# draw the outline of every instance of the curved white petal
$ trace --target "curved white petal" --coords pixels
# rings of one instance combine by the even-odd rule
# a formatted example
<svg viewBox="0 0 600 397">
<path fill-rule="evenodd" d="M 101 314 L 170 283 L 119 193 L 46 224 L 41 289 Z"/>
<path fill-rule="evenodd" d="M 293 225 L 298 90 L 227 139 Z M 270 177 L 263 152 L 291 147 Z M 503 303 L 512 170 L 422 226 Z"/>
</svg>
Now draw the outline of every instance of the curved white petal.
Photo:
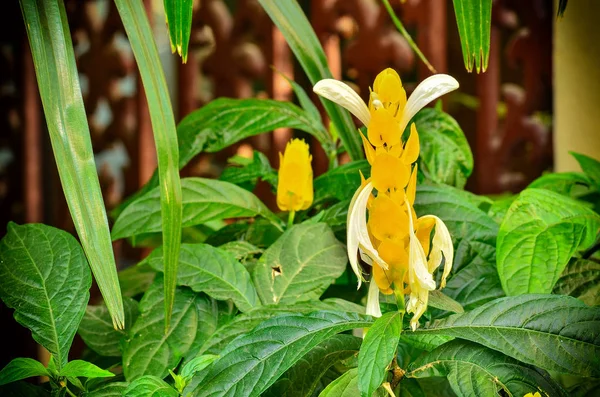
<svg viewBox="0 0 600 397">
<path fill-rule="evenodd" d="M 358 235 L 352 227 L 351 219 L 353 214 L 357 199 L 363 189 L 362 185 L 355 192 L 350 203 L 347 216 L 347 252 L 350 264 L 352 269 L 356 275 L 358 279 L 358 285 L 357 289 L 359 289 L 364 278 L 363 279 L 362 273 L 359 268 L 357 257 L 357 251 L 359 250 L 359 246 Z M 361 257 L 363 254 L 361 251 Z"/>
<path fill-rule="evenodd" d="M 371 280 L 369 288 L 368 293 L 366 308 L 366 314 L 371 315 L 375 317 L 381 317 L 382 315 L 381 310 L 379 304 L 379 289 L 375 281 Z"/>
<path fill-rule="evenodd" d="M 408 210 L 409 224 L 409 282 L 412 291 L 417 283 L 420 288 L 424 288 L 428 290 L 435 290 L 436 285 L 432 275 L 428 272 L 427 259 L 424 250 L 414 232 L 414 228 L 411 209 L 408 200 L 404 199 Z"/>
<path fill-rule="evenodd" d="M 370 113 L 368 107 L 358 94 L 349 86 L 346 84 L 337 80 L 331 79 L 324 79 L 317 82 L 313 88 L 314 92 L 319 95 L 334 102 L 350 111 L 354 115 L 366 126 L 368 126 L 370 121 Z"/>
<path fill-rule="evenodd" d="M 435 234 L 432 240 L 432 244 L 429 262 L 429 271 L 432 272 L 442 263 L 442 253 L 445 260 L 444 270 L 441 278 L 440 288 L 444 288 L 446 283 L 446 279 L 452 268 L 454 253 L 452 239 L 447 227 L 441 219 L 432 215 L 426 215 L 426 217 L 435 219 L 436 224 L 435 229 Z"/>
<path fill-rule="evenodd" d="M 404 130 L 410 121 L 418 111 L 434 100 L 443 95 L 458 88 L 459 84 L 457 80 L 450 76 L 445 74 L 436 74 L 422 81 L 415 89 L 408 99 L 403 112 L 402 118 L 400 122 L 400 131 L 404 131 Z"/>
</svg>

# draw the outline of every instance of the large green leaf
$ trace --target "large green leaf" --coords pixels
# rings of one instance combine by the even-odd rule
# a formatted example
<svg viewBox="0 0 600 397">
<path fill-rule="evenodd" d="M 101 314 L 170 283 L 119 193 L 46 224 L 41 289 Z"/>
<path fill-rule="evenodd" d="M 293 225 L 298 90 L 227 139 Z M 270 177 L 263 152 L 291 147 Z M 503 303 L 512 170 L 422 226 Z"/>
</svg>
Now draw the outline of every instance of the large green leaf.
<svg viewBox="0 0 600 397">
<path fill-rule="evenodd" d="M 68 362 L 60 371 L 59 375 L 67 377 L 77 377 L 98 378 L 113 377 L 114 375 L 112 372 L 102 369 L 95 365 L 89 362 L 82 360 L 74 360 Z"/>
<path fill-rule="evenodd" d="M 277 303 L 288 304 L 305 300 L 318 299 L 328 286 L 343 273 L 346 267 L 347 256 L 342 244 L 338 242 L 330 228 L 323 222 L 313 224 L 299 224 L 286 231 L 273 245 L 266 250 L 254 268 L 252 275 L 259 297 L 264 304 Z"/>
<path fill-rule="evenodd" d="M 231 183 L 203 178 L 185 178 L 182 182 L 184 216 L 183 221 L 183 227 L 193 226 L 217 219 L 235 218 L 242 217 L 262 216 L 268 219 L 274 224 L 278 226 L 282 223 L 255 195 Z M 161 231 L 162 219 L 158 198 L 160 194 L 158 188 L 153 190 L 138 198 L 121 213 L 113 228 L 113 239 L 118 239 L 144 233 Z"/>
<path fill-rule="evenodd" d="M 208 372 L 200 384 L 194 391 L 194 396 L 258 396 L 270 386 L 287 370 L 314 347 L 335 334 L 351 329 L 369 326 L 372 321 L 371 317 L 354 313 L 320 311 L 307 315 L 284 315 L 269 319 L 258 326 L 251 332 L 232 341 L 221 353 L 221 357 L 208 368 Z"/>
<path fill-rule="evenodd" d="M 423 185 L 418 187 L 415 205 L 415 209 L 418 216 L 429 214 L 435 215 L 442 219 L 448 228 L 454 243 L 455 254 L 453 268 L 447 284 L 443 291 L 447 295 L 459 302 L 466 309 L 474 308 L 481 304 L 504 295 L 498 276 L 495 263 L 496 259 L 496 236 L 498 232 L 498 225 L 492 218 L 475 205 L 477 197 L 468 198 L 469 193 L 464 192 L 446 185 Z"/>
<path fill-rule="evenodd" d="M 358 368 L 354 368 L 349 370 L 342 375 L 327 386 L 319 395 L 319 397 L 355 397 L 359 395 L 358 384 Z"/>
<path fill-rule="evenodd" d="M 128 388 L 128 383 L 124 382 L 111 382 L 103 385 L 90 391 L 85 394 L 85 397 L 122 397 L 124 392 Z"/>
<path fill-rule="evenodd" d="M 31 330 L 33 338 L 53 355 L 59 369 L 67 363 L 68 354 L 76 331 L 85 311 L 91 285 L 91 275 L 82 249 L 73 236 L 64 231 L 40 224 L 17 225 L 9 222 L 7 235 L 0 241 L 0 297 L 8 307 L 15 309 L 14 316 L 19 323 Z"/>
<path fill-rule="evenodd" d="M 466 69 L 471 73 L 474 65 L 478 73 L 484 72 L 487 68 L 490 50 L 491 18 L 492 4 L 492 0 L 453 0 L 455 12 L 461 43 L 463 57 Z"/>
<path fill-rule="evenodd" d="M 472 341 L 501 352 L 520 361 L 540 367 L 550 371 L 596 377 L 600 376 L 600 307 L 590 307 L 573 297 L 556 295 L 544 295 L 540 294 L 501 298 L 485 304 L 469 312 L 454 315 L 432 322 L 426 329 L 417 329 L 416 334 L 439 334 L 453 336 Z"/>
<path fill-rule="evenodd" d="M 164 0 L 164 6 L 166 22 L 168 26 L 171 48 L 173 53 L 176 51 L 182 57 L 183 63 L 187 63 L 188 47 L 191 31 L 192 22 L 193 0 Z"/>
<path fill-rule="evenodd" d="M 467 179 L 471 174 L 473 169 L 473 158 L 469 144 L 462 130 L 454 118 L 440 110 L 429 108 L 425 108 L 418 113 L 413 120 L 416 124 L 420 140 L 421 151 L 418 163 L 419 169 L 427 179 L 435 183 L 447 184 L 461 189 L 465 186 Z"/>
<path fill-rule="evenodd" d="M 600 161 L 586 155 L 578 153 L 570 152 L 573 156 L 578 162 L 581 168 L 586 175 L 594 182 L 597 189 L 600 189 Z"/>
<path fill-rule="evenodd" d="M 548 190 L 538 189 L 525 189 L 511 206 L 500 227 L 497 245 L 497 266 L 504 291 L 509 295 L 517 295 L 525 293 L 550 293 L 568 262 L 579 246 L 586 247 L 592 243 L 600 226 L 600 216 L 576 201 Z"/>
<path fill-rule="evenodd" d="M 314 86 L 319 80 L 332 77 L 325 54 L 311 25 L 303 11 L 295 0 L 283 1 L 259 0 L 262 6 L 269 15 L 274 24 L 279 28 L 309 79 Z M 333 123 L 347 152 L 352 160 L 364 158 L 360 137 L 348 112 L 330 101 L 320 98 L 323 105 L 329 117 Z"/>
<path fill-rule="evenodd" d="M 386 313 L 381 317 L 375 321 L 366 334 L 358 356 L 358 365 L 359 375 L 358 386 L 362 397 L 370 397 L 373 393 L 383 382 L 386 378 L 387 373 L 387 369 L 395 355 L 402 330 L 403 313 L 396 311 Z"/>
<path fill-rule="evenodd" d="M 452 388 L 458 396 L 495 396 L 503 392 L 511 396 L 523 396 L 528 393 L 540 392 L 544 395 L 553 396 L 567 396 L 566 392 L 548 376 L 545 376 L 537 370 L 503 354 L 472 342 L 454 340 L 421 357 L 411 364 L 405 376 L 411 378 L 423 378 L 435 376 L 443 376 L 447 377 Z"/>
<path fill-rule="evenodd" d="M 360 186 L 361 182 L 360 171 L 366 179 L 370 176 L 370 164 L 365 160 L 361 160 L 348 163 L 335 168 L 321 175 L 314 180 L 314 203 L 319 203 L 323 201 L 334 199 L 339 201 L 351 199 L 355 192 Z"/>
<path fill-rule="evenodd" d="M 257 325 L 266 320 L 275 316 L 283 314 L 308 313 L 320 310 L 351 311 L 364 314 L 364 307 L 355 308 L 353 309 L 344 301 L 333 299 L 327 299 L 323 301 L 304 301 L 289 305 L 281 304 L 272 304 L 259 307 L 249 312 L 237 316 L 231 321 L 210 334 L 210 336 L 200 350 L 198 354 L 207 353 L 219 353 L 231 341 L 237 337 L 254 329 Z"/>
<path fill-rule="evenodd" d="M 224 300 L 231 299 L 243 313 L 261 304 L 252 283 L 250 275 L 243 265 L 237 261 L 233 255 L 223 250 L 204 244 L 181 244 L 180 260 L 176 284 L 190 287 L 193 291 L 204 292 L 215 299 Z M 162 269 L 162 256 L 161 249 L 157 248 L 147 260 L 152 267 L 158 270 Z"/>
<path fill-rule="evenodd" d="M 563 272 L 553 289 L 553 293 L 569 295 L 576 297 L 591 306 L 600 305 L 600 263 L 594 260 L 578 259 L 572 259 Z"/>
<path fill-rule="evenodd" d="M 128 387 L 123 392 L 123 397 L 178 397 L 179 393 L 172 387 L 165 382 L 159 377 L 151 375 L 145 375 L 145 376 L 138 378 L 130 383 Z"/>
<path fill-rule="evenodd" d="M 50 376 L 50 373 L 44 365 L 38 361 L 30 358 L 15 358 L 8 363 L 0 372 L 0 386 L 13 382 L 33 377 L 42 376 Z"/>
<path fill-rule="evenodd" d="M 322 378 L 329 369 L 334 365 L 357 354 L 361 344 L 362 339 L 346 334 L 340 334 L 332 337 L 322 342 L 311 350 L 291 368 L 282 375 L 267 391 L 262 394 L 263 397 L 297 397 L 312 396 L 316 390 Z"/>
<path fill-rule="evenodd" d="M 162 221 L 157 231 L 162 230 L 163 238 L 165 298 L 165 328 L 168 329 L 175 297 L 176 278 L 181 238 L 182 218 L 182 193 L 179 172 L 179 155 L 177 133 L 167 85 L 144 5 L 141 0 L 114 0 L 124 26 L 134 54 L 141 77 L 147 99 L 157 153 L 160 187 L 160 210 Z"/>
<path fill-rule="evenodd" d="M 162 282 L 162 277 L 157 277 L 156 281 L 146 293 L 141 301 L 139 306 L 140 314 L 129 332 L 130 337 L 125 345 L 123 353 L 123 364 L 125 378 L 130 382 L 144 375 L 152 375 L 162 378 L 168 374 L 168 369 L 174 368 L 192 345 L 199 326 L 198 312 L 199 312 L 200 297 L 187 288 L 177 288 L 175 297 L 172 324 L 167 333 L 164 332 L 164 300 Z"/>
<path fill-rule="evenodd" d="M 122 355 L 121 344 L 121 340 L 125 338 L 127 334 L 124 330 L 115 330 L 110 322 L 110 318 L 106 305 L 100 305 L 94 306 L 90 305 L 87 308 L 79 326 L 78 333 L 88 347 L 97 353 L 102 356 L 109 356 L 119 357 Z M 125 297 L 123 301 L 124 305 L 125 319 L 125 328 L 128 329 L 133 325 L 138 314 L 138 302 L 130 298 Z"/>
<path fill-rule="evenodd" d="M 108 306 L 115 328 L 123 328 L 124 324 L 123 308 L 106 214 L 95 164 L 86 114 L 83 103 L 70 33 L 63 1 L 21 0 L 21 8 L 32 52 L 38 84 L 54 154 L 63 190 L 76 230 L 101 293 Z"/>
<path fill-rule="evenodd" d="M 534 180 L 527 188 L 534 188 L 550 190 L 572 198 L 576 198 L 586 193 L 589 193 L 592 183 L 586 175 L 576 172 L 567 172 L 563 173 L 547 173 Z"/>
</svg>

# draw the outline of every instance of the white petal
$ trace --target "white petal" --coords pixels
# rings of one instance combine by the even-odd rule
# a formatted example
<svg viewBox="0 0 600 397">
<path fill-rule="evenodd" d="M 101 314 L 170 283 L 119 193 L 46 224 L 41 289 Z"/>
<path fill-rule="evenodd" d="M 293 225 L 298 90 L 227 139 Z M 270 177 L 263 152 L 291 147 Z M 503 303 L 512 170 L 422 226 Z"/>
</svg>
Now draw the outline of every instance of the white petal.
<svg viewBox="0 0 600 397">
<path fill-rule="evenodd" d="M 424 288 L 428 290 L 434 290 L 436 286 L 432 276 L 428 270 L 426 255 L 418 239 L 414 233 L 414 227 L 410 205 L 407 199 L 404 200 L 407 207 L 409 219 L 409 282 L 412 291 L 418 282 L 419 288 Z"/>
<path fill-rule="evenodd" d="M 446 279 L 452 268 L 454 252 L 453 249 L 453 245 L 451 236 L 444 222 L 438 217 L 431 215 L 427 215 L 427 216 L 435 219 L 436 223 L 435 230 L 435 234 L 432 240 L 432 249 L 430 255 L 429 271 L 432 272 L 441 264 L 442 258 L 442 253 L 445 260 L 444 270 L 441 278 L 440 288 L 444 288 L 446 283 Z"/>
<path fill-rule="evenodd" d="M 404 131 L 404 130 L 414 115 L 432 101 L 445 94 L 458 88 L 459 84 L 455 78 L 445 74 L 437 74 L 427 78 L 420 83 L 409 97 L 403 112 L 402 118 L 400 122 L 400 131 Z"/>
<path fill-rule="evenodd" d="M 358 265 L 357 254 L 359 247 L 358 234 L 351 225 L 354 225 L 351 221 L 351 217 L 354 212 L 354 208 L 358 197 L 362 191 L 364 187 L 359 187 L 354 194 L 349 206 L 347 217 L 347 252 L 350 264 L 352 269 L 356 275 L 358 279 L 358 289 L 360 288 L 361 284 L 364 279 Z"/>
<path fill-rule="evenodd" d="M 366 314 L 371 315 L 375 317 L 381 317 L 382 315 L 379 304 L 379 289 L 377 286 L 376 282 L 372 279 L 369 287 L 367 301 L 366 310 Z"/>
<path fill-rule="evenodd" d="M 370 113 L 368 107 L 358 94 L 349 86 L 346 84 L 337 80 L 331 79 L 324 79 L 317 82 L 313 88 L 313 91 L 319 95 L 334 102 L 350 111 L 354 115 L 366 126 L 368 126 L 370 121 Z"/>
</svg>

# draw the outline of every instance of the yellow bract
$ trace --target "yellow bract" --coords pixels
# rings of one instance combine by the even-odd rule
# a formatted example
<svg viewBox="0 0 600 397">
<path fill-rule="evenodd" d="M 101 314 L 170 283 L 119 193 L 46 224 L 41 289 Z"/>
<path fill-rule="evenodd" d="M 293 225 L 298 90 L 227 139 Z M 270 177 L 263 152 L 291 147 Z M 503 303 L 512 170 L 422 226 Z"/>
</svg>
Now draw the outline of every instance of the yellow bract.
<svg viewBox="0 0 600 397">
<path fill-rule="evenodd" d="M 524 397 L 541 397 L 541 396 L 539 392 L 532 393 L 530 392 L 523 396 Z"/>
<path fill-rule="evenodd" d="M 309 146 L 303 140 L 297 139 L 292 139 L 287 145 L 283 156 L 280 152 L 280 164 L 277 191 L 277 204 L 281 211 L 295 211 L 307 209 L 312 204 L 313 198 L 313 173 L 311 165 L 312 157 L 309 152 Z"/>
</svg>

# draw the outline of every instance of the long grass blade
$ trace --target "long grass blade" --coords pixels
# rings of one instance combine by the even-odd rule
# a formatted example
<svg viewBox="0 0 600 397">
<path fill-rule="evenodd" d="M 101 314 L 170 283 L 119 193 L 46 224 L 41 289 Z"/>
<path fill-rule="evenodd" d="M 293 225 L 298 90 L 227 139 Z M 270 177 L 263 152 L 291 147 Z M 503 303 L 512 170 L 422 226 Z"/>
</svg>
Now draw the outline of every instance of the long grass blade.
<svg viewBox="0 0 600 397">
<path fill-rule="evenodd" d="M 173 53 L 177 52 L 182 58 L 183 63 L 187 63 L 188 47 L 191 30 L 193 5 L 193 0 L 164 0 L 164 5 L 166 21 L 168 26 L 171 48 Z"/>
<path fill-rule="evenodd" d="M 124 316 L 122 299 L 116 269 L 107 219 L 95 164 L 88 125 L 80 88 L 72 43 L 63 1 L 21 0 L 21 6 L 33 57 L 38 84 L 53 149 L 63 189 L 74 224 L 93 273 L 111 316 L 115 328 L 120 329 L 124 328 Z"/>
<path fill-rule="evenodd" d="M 182 208 L 182 197 L 179 173 L 179 153 L 175 123 L 167 86 L 157 49 L 143 4 L 140 0 L 115 0 L 120 15 L 132 48 L 141 76 L 145 91 L 152 123 L 157 153 L 161 199 L 162 232 L 163 236 L 165 307 L 165 329 L 168 330 L 175 294 L 177 269 L 179 257 L 181 234 Z"/>
</svg>

